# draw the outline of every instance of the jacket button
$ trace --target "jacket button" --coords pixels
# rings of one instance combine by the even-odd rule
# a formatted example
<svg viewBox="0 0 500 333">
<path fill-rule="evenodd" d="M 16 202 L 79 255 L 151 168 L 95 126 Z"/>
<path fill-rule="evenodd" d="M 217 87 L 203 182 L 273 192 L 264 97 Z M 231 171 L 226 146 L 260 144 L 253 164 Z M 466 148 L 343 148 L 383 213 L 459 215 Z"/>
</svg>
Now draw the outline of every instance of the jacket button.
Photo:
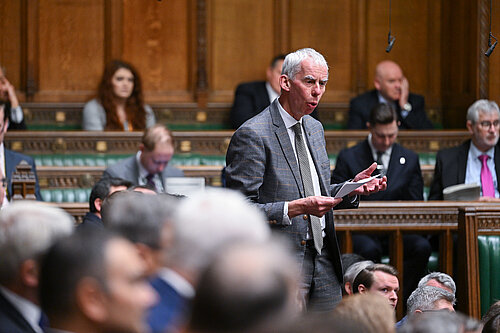
<svg viewBox="0 0 500 333">
<path fill-rule="evenodd" d="M 306 241 L 304 240 L 302 240 L 301 243 L 302 246 L 305 246 L 306 245 Z"/>
<path fill-rule="evenodd" d="M 306 220 L 308 220 L 308 216 L 306 213 L 304 216 L 303 214 L 303 219 Z"/>
</svg>

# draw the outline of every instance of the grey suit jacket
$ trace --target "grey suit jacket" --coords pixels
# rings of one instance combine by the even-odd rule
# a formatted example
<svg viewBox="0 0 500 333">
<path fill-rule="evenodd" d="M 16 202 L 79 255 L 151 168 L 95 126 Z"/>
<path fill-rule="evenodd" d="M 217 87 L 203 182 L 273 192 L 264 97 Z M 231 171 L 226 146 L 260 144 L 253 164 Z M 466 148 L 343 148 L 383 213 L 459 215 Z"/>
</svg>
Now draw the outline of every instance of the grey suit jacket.
<svg viewBox="0 0 500 333">
<path fill-rule="evenodd" d="M 233 135 L 226 156 L 226 186 L 240 191 L 264 210 L 273 229 L 287 235 L 292 240 L 299 262 L 303 261 L 305 250 L 305 242 L 308 226 L 309 217 L 302 215 L 292 218 L 290 226 L 283 222 L 283 213 L 284 203 L 304 197 L 304 190 L 297 161 L 284 123 L 278 109 L 277 99 L 269 107 L 242 125 Z M 320 122 L 306 115 L 303 119 L 303 124 L 309 147 L 319 178 L 322 195 L 331 196 L 340 188 L 340 184 L 330 185 L 330 165 L 326 149 L 323 127 Z M 325 231 L 332 262 L 339 282 L 342 283 L 343 279 L 340 257 L 335 231 L 332 210 L 325 215 L 326 226 Z M 335 208 L 355 208 L 359 202 L 351 203 L 347 199 Z"/>
<path fill-rule="evenodd" d="M 131 182 L 134 185 L 138 185 L 139 172 L 139 168 L 138 164 L 136 160 L 136 154 L 110 166 L 105 170 L 103 174 L 103 178 L 117 177 Z M 167 165 L 164 169 L 161 175 L 161 179 L 165 189 L 164 178 L 167 177 L 184 177 L 183 171 L 177 168 L 173 167 Z"/>
</svg>

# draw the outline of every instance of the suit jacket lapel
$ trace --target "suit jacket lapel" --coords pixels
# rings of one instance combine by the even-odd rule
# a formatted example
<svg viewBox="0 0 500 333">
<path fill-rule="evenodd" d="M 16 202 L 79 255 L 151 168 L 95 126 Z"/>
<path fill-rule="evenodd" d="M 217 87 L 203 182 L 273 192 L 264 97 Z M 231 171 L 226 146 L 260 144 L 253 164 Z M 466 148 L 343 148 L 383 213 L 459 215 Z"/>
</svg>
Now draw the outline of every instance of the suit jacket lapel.
<svg viewBox="0 0 500 333">
<path fill-rule="evenodd" d="M 275 104 L 279 102 L 276 99 L 270 106 L 270 113 L 274 127 L 274 131 L 281 148 L 283 154 L 289 166 L 298 187 L 301 197 L 304 197 L 304 191 L 299 168 L 294 151 L 291 144 L 287 129 L 279 112 L 278 106 Z"/>
<path fill-rule="evenodd" d="M 500 193 L 500 150 L 497 144 L 495 147 L 494 159 L 495 161 L 495 170 L 497 178 L 497 187 Z"/>
<path fill-rule="evenodd" d="M 465 182 L 465 180 L 467 165 L 468 154 L 471 142 L 471 140 L 469 140 L 463 144 L 460 148 L 460 152 L 458 155 L 458 184 L 461 184 Z"/>
</svg>

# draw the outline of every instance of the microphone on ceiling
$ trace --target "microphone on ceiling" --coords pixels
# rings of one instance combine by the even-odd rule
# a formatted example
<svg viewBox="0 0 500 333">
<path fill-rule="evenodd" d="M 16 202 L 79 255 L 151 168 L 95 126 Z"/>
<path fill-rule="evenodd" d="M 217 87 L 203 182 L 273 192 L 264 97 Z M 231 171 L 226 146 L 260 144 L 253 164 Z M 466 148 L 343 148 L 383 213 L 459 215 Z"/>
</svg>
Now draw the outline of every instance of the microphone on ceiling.
<svg viewBox="0 0 500 333">
<path fill-rule="evenodd" d="M 492 0 L 490 0 L 490 25 L 488 41 L 488 49 L 485 53 L 484 52 L 485 56 L 489 57 L 495 48 L 498 42 L 497 38 L 494 36 L 493 35 L 491 31 L 491 27 L 492 9 Z M 492 43 L 492 39 L 496 40 L 494 41 L 496 42 Z"/>
<path fill-rule="evenodd" d="M 392 0 L 389 0 L 389 27 L 388 40 L 388 44 L 385 50 L 388 54 L 392 49 L 396 39 L 395 37 L 391 35 L 391 20 L 392 4 Z"/>
</svg>

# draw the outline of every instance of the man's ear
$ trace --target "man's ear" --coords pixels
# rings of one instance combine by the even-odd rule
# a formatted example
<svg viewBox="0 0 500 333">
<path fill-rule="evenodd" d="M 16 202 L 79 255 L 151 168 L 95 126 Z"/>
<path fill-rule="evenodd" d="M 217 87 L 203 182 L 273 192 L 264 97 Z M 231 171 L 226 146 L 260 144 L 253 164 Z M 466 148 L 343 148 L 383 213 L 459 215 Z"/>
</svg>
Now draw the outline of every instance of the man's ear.
<svg viewBox="0 0 500 333">
<path fill-rule="evenodd" d="M 376 89 L 376 90 L 380 90 L 381 86 L 380 87 L 380 83 L 377 77 L 375 77 L 374 80 L 374 85 Z"/>
<path fill-rule="evenodd" d="M 280 86 L 282 90 L 289 91 L 290 89 L 290 81 L 287 75 L 282 74 L 279 79 Z"/>
<path fill-rule="evenodd" d="M 368 289 L 362 284 L 361 283 L 358 287 L 358 292 L 361 294 L 368 292 Z"/>
<path fill-rule="evenodd" d="M 99 284 L 94 278 L 87 277 L 79 281 L 76 287 L 75 294 L 76 303 L 79 309 L 84 316 L 95 322 L 101 323 L 105 321 L 108 314 L 106 297 Z"/>
<path fill-rule="evenodd" d="M 142 152 L 144 152 L 145 147 L 144 144 L 141 143 L 139 146 L 139 150 Z"/>
<path fill-rule="evenodd" d="M 29 259 L 24 261 L 21 265 L 20 271 L 21 279 L 24 285 L 28 286 L 32 288 L 36 288 L 38 285 L 39 271 L 37 262 L 33 259 Z"/>
<path fill-rule="evenodd" d="M 471 120 L 467 120 L 466 125 L 467 128 L 470 134 L 473 134 L 473 124 Z"/>
<path fill-rule="evenodd" d="M 101 210 L 101 209 L 103 201 L 101 198 L 96 198 L 94 201 L 94 205 L 98 213 L 99 212 L 100 214 Z"/>
<path fill-rule="evenodd" d="M 422 311 L 418 309 L 414 311 L 416 312 L 415 313 L 421 314 L 422 312 Z"/>
</svg>

